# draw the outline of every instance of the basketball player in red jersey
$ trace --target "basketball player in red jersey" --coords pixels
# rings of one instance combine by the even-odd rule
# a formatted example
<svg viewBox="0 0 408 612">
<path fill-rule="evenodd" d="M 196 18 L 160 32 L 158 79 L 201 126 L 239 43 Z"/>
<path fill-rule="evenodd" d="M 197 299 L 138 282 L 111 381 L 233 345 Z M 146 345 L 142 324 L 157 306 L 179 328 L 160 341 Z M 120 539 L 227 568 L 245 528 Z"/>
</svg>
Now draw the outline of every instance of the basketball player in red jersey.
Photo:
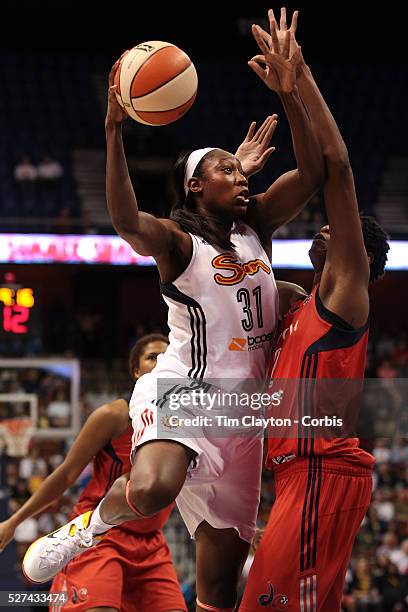
<svg viewBox="0 0 408 612">
<path fill-rule="evenodd" d="M 319 380 L 326 390 L 331 388 L 321 379 L 333 379 L 333 393 L 329 404 L 334 415 L 344 398 L 337 395 L 339 378 L 347 394 L 347 385 L 364 378 L 368 333 L 369 298 L 368 285 L 383 274 L 388 251 L 387 236 L 374 219 L 359 216 L 352 172 L 345 143 L 303 57 L 298 66 L 298 87 L 321 145 L 326 165 L 325 202 L 329 222 L 314 239 L 309 253 L 315 272 L 314 287 L 307 298 L 300 287 L 283 284 L 282 297 L 290 307 L 280 325 L 280 334 L 271 363 L 273 379 L 289 379 L 295 390 L 288 407 L 283 396 L 284 413 L 299 424 L 289 429 L 293 436 L 276 438 L 276 430 L 269 430 L 267 466 L 276 473 L 276 500 L 250 572 L 241 607 L 242 612 L 253 612 L 265 609 L 307 612 L 339 612 L 345 576 L 355 536 L 370 503 L 374 458 L 359 447 L 356 437 L 318 438 L 306 423 L 322 409 Z M 287 31 L 285 13 L 283 9 L 279 29 L 272 10 L 270 14 L 271 37 L 255 25 L 253 32 L 263 55 L 254 57 L 254 69 L 261 78 L 267 78 L 264 66 L 273 67 L 275 50 Z"/>
<path fill-rule="evenodd" d="M 88 612 L 149 611 L 153 612 L 184 611 L 186 607 L 172 562 L 170 553 L 161 530 L 171 513 L 172 505 L 153 517 L 142 521 L 127 522 L 109 532 L 97 546 L 75 559 L 55 577 L 51 591 L 56 593 L 65 592 L 68 598 L 64 611 Z M 92 458 L 94 463 L 93 477 L 85 488 L 73 509 L 72 517 L 82 513 L 89 520 L 91 511 L 118 476 L 130 471 L 130 456 L 132 433 L 128 402 L 130 398 L 116 400 L 95 410 L 88 419 L 63 462 L 43 483 L 30 499 L 9 519 L 0 524 L 0 551 L 4 548 L 13 537 L 16 527 L 24 520 L 37 514 L 56 500 L 71 486 Z M 132 379 L 136 380 L 153 369 L 158 355 L 164 353 L 168 345 L 168 338 L 159 334 L 150 334 L 139 339 L 131 351 L 129 362 Z M 52 539 L 50 539 L 50 553 L 52 556 Z"/>
</svg>

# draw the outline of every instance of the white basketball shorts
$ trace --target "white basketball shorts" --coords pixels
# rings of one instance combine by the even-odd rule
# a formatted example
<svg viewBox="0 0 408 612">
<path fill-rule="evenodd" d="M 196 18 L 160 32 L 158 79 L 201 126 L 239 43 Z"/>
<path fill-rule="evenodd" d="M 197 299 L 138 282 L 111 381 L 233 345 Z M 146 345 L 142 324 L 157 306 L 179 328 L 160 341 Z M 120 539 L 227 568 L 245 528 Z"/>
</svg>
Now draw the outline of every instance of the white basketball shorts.
<svg viewBox="0 0 408 612">
<path fill-rule="evenodd" d="M 263 441 L 262 437 L 254 436 L 219 438 L 203 434 L 192 437 L 180 437 L 180 431 L 176 437 L 173 427 L 161 427 L 158 435 L 158 418 L 157 397 L 157 378 L 154 373 L 144 375 L 137 381 L 130 403 L 130 416 L 133 425 L 132 454 L 143 444 L 155 440 L 173 440 L 191 449 L 197 454 L 189 468 L 184 486 L 176 500 L 177 506 L 192 538 L 198 526 L 205 521 L 216 529 L 235 528 L 243 540 L 251 542 L 255 532 L 260 493 Z M 168 378 L 175 377 L 173 372 Z"/>
</svg>

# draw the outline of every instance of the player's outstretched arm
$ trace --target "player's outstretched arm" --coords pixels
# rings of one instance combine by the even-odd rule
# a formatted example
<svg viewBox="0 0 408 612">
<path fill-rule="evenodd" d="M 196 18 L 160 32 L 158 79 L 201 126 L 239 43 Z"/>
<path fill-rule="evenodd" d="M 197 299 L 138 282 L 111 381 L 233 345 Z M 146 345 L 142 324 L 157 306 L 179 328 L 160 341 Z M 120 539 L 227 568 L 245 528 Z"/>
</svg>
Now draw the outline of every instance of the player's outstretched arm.
<svg viewBox="0 0 408 612">
<path fill-rule="evenodd" d="M 299 85 L 302 97 L 307 108 L 323 150 L 327 173 L 324 188 L 324 199 L 329 222 L 330 234 L 326 259 L 320 282 L 319 293 L 325 306 L 356 328 L 364 325 L 368 318 L 369 306 L 368 288 L 370 273 L 368 257 L 364 243 L 352 169 L 350 163 L 346 146 L 334 119 L 318 88 L 309 68 L 305 65 L 302 69 Z"/>
<path fill-rule="evenodd" d="M 325 165 L 326 177 L 324 186 L 325 204 L 330 226 L 330 240 L 325 265 L 320 281 L 319 294 L 326 307 L 356 327 L 364 324 L 368 315 L 368 296 L 369 266 L 361 228 L 353 175 L 346 146 L 335 121 L 314 79 L 311 70 L 306 64 L 295 38 L 297 19 L 296 11 L 291 26 L 291 53 L 300 52 L 297 70 L 297 81 L 298 89 L 311 121 L 313 128 L 322 150 Z M 269 18 L 274 24 L 280 40 L 287 36 L 285 9 L 281 9 L 280 27 L 278 27 L 273 11 L 269 10 Z M 258 27 L 258 33 L 265 45 L 272 44 L 271 35 Z M 253 59 L 263 63 L 263 55 Z"/>
<path fill-rule="evenodd" d="M 338 270 L 355 275 L 368 283 L 369 274 L 368 263 L 364 244 L 352 170 L 349 159 L 347 148 L 336 123 L 316 83 L 309 67 L 302 61 L 299 79 L 299 90 L 312 122 L 313 126 L 322 148 L 326 167 L 325 194 L 325 203 L 330 225 L 330 245 L 328 262 Z"/>
<path fill-rule="evenodd" d="M 191 247 L 188 236 L 181 231 L 175 222 L 165 219 L 159 219 L 145 212 L 139 211 L 136 197 L 129 174 L 122 138 L 122 124 L 127 115 L 116 99 L 115 91 L 114 76 L 119 64 L 120 59 L 113 66 L 109 75 L 108 104 L 105 126 L 107 149 L 106 174 L 106 192 L 108 208 L 112 223 L 118 234 L 131 245 L 134 250 L 142 255 L 150 255 L 156 258 L 161 257 L 168 257 L 174 250 L 175 241 L 182 256 L 185 251 L 185 262 L 189 261 Z"/>
<path fill-rule="evenodd" d="M 113 402 L 97 409 L 90 415 L 63 462 L 42 483 L 36 492 L 7 520 L 0 523 L 0 553 L 13 538 L 16 528 L 26 519 L 36 515 L 60 497 L 76 480 L 82 471 L 88 464 L 94 455 L 104 447 L 110 439 L 121 433 L 126 416 L 126 412 L 118 406 L 117 402 Z"/>
<path fill-rule="evenodd" d="M 265 239 L 269 239 L 276 228 L 294 218 L 323 183 L 324 167 L 320 147 L 300 98 L 296 83 L 296 69 L 300 53 L 299 48 L 291 54 L 292 31 L 288 29 L 281 45 L 278 39 L 275 22 L 271 19 L 271 33 L 267 42 L 261 34 L 262 30 L 257 26 L 253 25 L 253 34 L 263 55 L 257 56 L 249 61 L 249 65 L 264 83 L 269 88 L 279 95 L 289 122 L 297 165 L 296 169 L 286 173 L 276 180 L 265 193 L 255 196 L 255 205 L 250 210 L 251 221 L 257 226 Z"/>
</svg>

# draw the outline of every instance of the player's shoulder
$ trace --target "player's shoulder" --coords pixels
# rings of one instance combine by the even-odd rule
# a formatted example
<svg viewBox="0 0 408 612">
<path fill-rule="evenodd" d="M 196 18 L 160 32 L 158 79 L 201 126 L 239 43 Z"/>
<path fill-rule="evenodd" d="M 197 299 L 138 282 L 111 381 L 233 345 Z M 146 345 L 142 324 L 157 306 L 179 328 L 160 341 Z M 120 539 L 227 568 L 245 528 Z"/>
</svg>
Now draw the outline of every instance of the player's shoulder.
<svg viewBox="0 0 408 612">
<path fill-rule="evenodd" d="M 180 224 L 176 221 L 172 219 L 168 218 L 159 218 L 158 220 L 166 227 L 171 230 L 176 231 L 182 231 Z"/>
<path fill-rule="evenodd" d="M 169 233 L 171 237 L 170 246 L 170 252 L 176 256 L 180 255 L 183 257 L 187 257 L 189 261 L 191 256 L 192 244 L 192 239 L 189 233 L 185 231 L 177 221 L 167 218 L 159 218 L 160 221 Z M 164 261 L 168 263 L 168 253 L 164 255 Z M 163 258 L 157 258 L 158 262 Z"/>
<path fill-rule="evenodd" d="M 93 414 L 102 421 L 106 421 L 111 427 L 113 433 L 112 437 L 119 435 L 125 431 L 129 424 L 129 406 L 125 399 L 120 398 L 104 404 L 96 409 Z"/>
<path fill-rule="evenodd" d="M 276 280 L 279 297 L 279 314 L 282 319 L 296 307 L 299 306 L 308 296 L 308 295 L 304 288 L 294 283 Z"/>
<path fill-rule="evenodd" d="M 165 226 L 167 230 L 168 230 L 172 233 L 177 235 L 182 236 L 188 239 L 190 238 L 188 233 L 184 231 L 179 222 L 169 218 L 159 218 L 160 223 Z"/>
</svg>

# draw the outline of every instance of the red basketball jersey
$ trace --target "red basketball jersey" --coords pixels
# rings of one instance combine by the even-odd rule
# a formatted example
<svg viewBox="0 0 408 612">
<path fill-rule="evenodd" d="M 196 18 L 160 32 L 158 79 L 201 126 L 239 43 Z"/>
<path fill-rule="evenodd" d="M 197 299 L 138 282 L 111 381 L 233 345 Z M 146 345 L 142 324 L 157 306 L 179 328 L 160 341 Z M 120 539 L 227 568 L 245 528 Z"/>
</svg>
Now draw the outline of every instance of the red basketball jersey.
<svg viewBox="0 0 408 612">
<path fill-rule="evenodd" d="M 373 456 L 359 448 L 359 439 L 349 433 L 342 437 L 324 437 L 323 429 L 314 430 L 310 425 L 312 418 L 331 412 L 324 408 L 331 405 L 334 413 L 351 417 L 355 425 L 359 404 L 359 395 L 354 393 L 356 386 L 362 388 L 365 368 L 368 337 L 368 324 L 355 330 L 339 317 L 324 307 L 318 294 L 318 287 L 303 301 L 295 302 L 279 326 L 279 337 L 272 357 L 270 371 L 271 378 L 270 389 L 272 393 L 283 383 L 289 392 L 284 391 L 280 416 L 287 415 L 290 425 L 287 431 L 270 427 L 268 431 L 268 443 L 267 466 L 271 468 L 299 456 L 321 455 L 341 457 L 370 468 L 374 462 Z M 353 394 L 354 404 L 349 400 Z M 273 408 L 267 415 L 273 414 Z"/>
<path fill-rule="evenodd" d="M 101 500 L 107 493 L 117 478 L 123 474 L 130 472 L 131 468 L 130 457 L 133 429 L 131 423 L 124 433 L 118 437 L 111 439 L 106 446 L 97 453 L 93 461 L 93 477 L 83 491 L 73 509 L 72 518 L 91 509 L 96 507 Z M 173 505 L 172 505 L 150 518 L 142 520 L 129 521 L 121 524 L 119 528 L 122 530 L 138 534 L 151 532 L 162 528 L 170 515 Z"/>
</svg>

